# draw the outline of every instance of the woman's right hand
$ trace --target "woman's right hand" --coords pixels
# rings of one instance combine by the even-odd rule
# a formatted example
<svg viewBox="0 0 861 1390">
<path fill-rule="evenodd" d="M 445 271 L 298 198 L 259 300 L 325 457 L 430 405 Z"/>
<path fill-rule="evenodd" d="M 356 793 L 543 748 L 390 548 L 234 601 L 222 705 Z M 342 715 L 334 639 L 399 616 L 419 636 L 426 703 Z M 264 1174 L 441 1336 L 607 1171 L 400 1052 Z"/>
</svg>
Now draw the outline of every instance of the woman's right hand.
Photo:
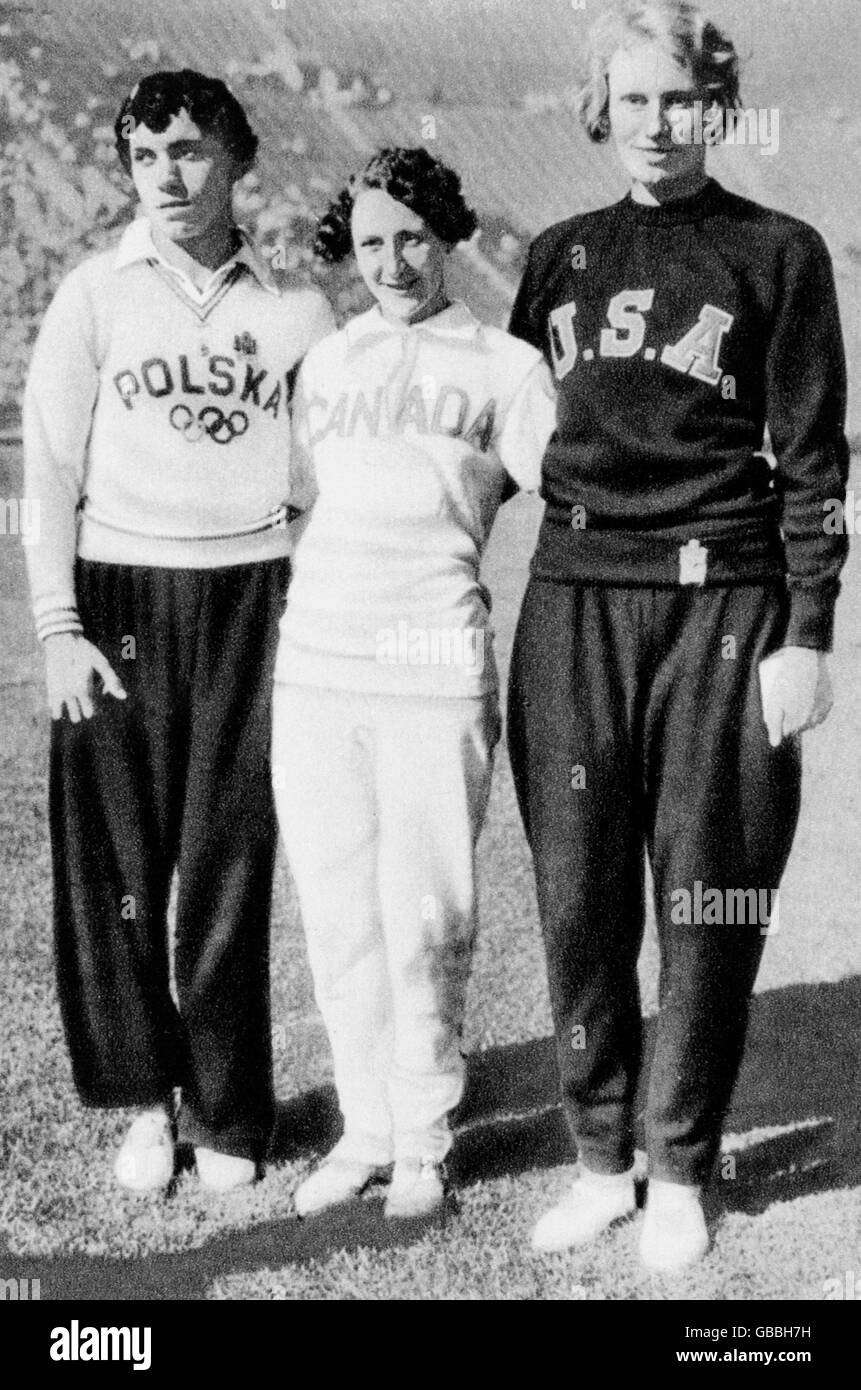
<svg viewBox="0 0 861 1390">
<path fill-rule="evenodd" d="M 64 706 L 72 723 L 79 723 L 82 717 L 89 719 L 95 712 L 93 701 L 95 676 L 101 677 L 104 692 L 120 699 L 127 699 L 127 694 L 113 668 L 100 650 L 79 633 L 62 633 L 47 637 L 44 641 L 48 700 L 53 720 L 62 718 Z"/>
</svg>

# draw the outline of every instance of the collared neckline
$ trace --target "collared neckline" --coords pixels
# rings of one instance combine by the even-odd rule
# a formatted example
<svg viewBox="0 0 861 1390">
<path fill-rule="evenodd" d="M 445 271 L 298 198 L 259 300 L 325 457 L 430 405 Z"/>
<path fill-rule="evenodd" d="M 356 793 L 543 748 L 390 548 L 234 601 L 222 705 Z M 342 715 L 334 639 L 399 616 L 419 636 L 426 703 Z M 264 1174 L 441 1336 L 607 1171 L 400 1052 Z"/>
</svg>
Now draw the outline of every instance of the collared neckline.
<svg viewBox="0 0 861 1390">
<path fill-rule="evenodd" d="M 482 324 L 462 301 L 455 300 L 438 313 L 413 324 L 395 323 L 385 318 L 377 305 L 348 321 L 344 331 L 351 346 L 369 334 L 377 335 L 388 332 L 393 335 L 423 332 L 443 336 L 472 337 L 482 328 Z"/>
<path fill-rule="evenodd" d="M 183 271 L 164 257 L 155 246 L 149 221 L 144 217 L 137 217 L 126 229 L 118 245 L 115 265 L 118 270 L 142 261 L 155 261 L 180 282 L 186 292 L 195 300 L 205 303 L 217 285 L 235 266 L 240 265 L 252 274 L 263 289 L 275 296 L 281 295 L 268 269 L 256 252 L 245 228 L 237 227 L 241 243 L 237 251 L 212 273 L 204 286 L 199 290 Z"/>
</svg>

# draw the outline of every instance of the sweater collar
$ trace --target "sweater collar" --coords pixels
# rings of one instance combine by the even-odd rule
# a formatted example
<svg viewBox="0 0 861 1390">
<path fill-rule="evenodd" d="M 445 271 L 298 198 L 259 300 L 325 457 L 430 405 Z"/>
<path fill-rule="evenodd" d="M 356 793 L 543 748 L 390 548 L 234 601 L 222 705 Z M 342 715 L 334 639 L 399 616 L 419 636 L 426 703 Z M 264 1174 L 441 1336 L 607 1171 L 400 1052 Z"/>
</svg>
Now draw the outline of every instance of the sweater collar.
<svg viewBox="0 0 861 1390">
<path fill-rule="evenodd" d="M 399 335 L 429 335 L 449 338 L 472 339 L 481 331 L 482 325 L 462 301 L 453 301 L 441 312 L 414 324 L 398 324 L 385 319 L 377 305 L 352 319 L 346 324 L 344 329 L 348 343 L 352 347 L 364 339 L 371 337 L 378 341 L 383 337 L 395 337 Z"/>
<path fill-rule="evenodd" d="M 143 261 L 155 261 L 178 280 L 196 298 L 205 299 L 221 279 L 225 277 L 234 266 L 242 266 L 253 276 L 264 290 L 276 296 L 280 293 L 267 267 L 255 251 L 247 231 L 241 227 L 237 227 L 241 243 L 239 248 L 230 258 L 214 271 L 202 289 L 198 290 L 183 271 L 163 257 L 156 248 L 148 220 L 144 217 L 138 217 L 126 228 L 118 245 L 115 265 L 118 270 Z"/>
<path fill-rule="evenodd" d="M 679 225 L 698 221 L 714 212 L 724 195 L 723 187 L 710 177 L 701 189 L 691 196 L 654 206 L 635 202 L 629 192 L 617 206 L 623 214 L 644 225 Z"/>
</svg>

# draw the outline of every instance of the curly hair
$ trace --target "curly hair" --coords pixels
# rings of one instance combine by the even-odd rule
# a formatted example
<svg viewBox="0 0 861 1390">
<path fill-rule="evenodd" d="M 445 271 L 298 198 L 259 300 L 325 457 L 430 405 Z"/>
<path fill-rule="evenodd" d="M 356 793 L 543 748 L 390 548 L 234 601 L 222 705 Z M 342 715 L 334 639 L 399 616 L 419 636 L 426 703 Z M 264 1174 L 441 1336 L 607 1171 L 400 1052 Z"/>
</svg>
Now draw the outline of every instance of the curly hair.
<svg viewBox="0 0 861 1390">
<path fill-rule="evenodd" d="M 730 110 L 740 108 L 738 55 L 732 42 L 688 0 L 618 0 L 614 7 L 598 19 L 590 31 L 588 51 L 589 77 L 578 97 L 578 113 L 590 139 L 597 143 L 604 143 L 610 135 L 608 69 L 611 58 L 618 49 L 638 40 L 655 41 L 666 44 L 679 64 L 690 72 L 709 104 Z"/>
<path fill-rule="evenodd" d="M 424 148 L 387 147 L 377 151 L 360 172 L 351 179 L 318 222 L 314 250 L 317 256 L 328 262 L 343 261 L 352 251 L 351 219 L 355 198 L 364 189 L 381 189 L 424 219 L 432 231 L 449 247 L 470 238 L 478 226 L 477 214 L 464 202 L 459 175 L 435 158 Z"/>
<path fill-rule="evenodd" d="M 166 129 L 172 117 L 184 109 L 203 133 L 214 133 L 233 156 L 243 175 L 254 165 L 259 141 L 251 128 L 244 109 L 224 82 L 187 69 L 150 73 L 138 82 L 123 102 L 114 125 L 116 150 L 127 174 L 131 172 L 129 139 L 136 126 L 142 124 L 158 134 Z"/>
</svg>

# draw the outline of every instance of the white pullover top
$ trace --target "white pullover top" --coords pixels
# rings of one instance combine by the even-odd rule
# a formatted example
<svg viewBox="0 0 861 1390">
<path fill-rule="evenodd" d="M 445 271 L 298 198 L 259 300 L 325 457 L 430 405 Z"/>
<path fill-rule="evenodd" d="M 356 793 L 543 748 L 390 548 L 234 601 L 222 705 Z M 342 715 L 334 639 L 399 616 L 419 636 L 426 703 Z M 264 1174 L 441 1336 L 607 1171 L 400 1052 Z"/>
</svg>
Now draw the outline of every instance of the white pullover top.
<svg viewBox="0 0 861 1390">
<path fill-rule="evenodd" d="M 286 524 L 290 447 L 289 400 L 296 367 L 311 345 L 335 327 L 331 308 L 316 290 L 279 293 L 247 242 L 199 290 L 156 252 L 148 222 L 140 218 L 127 229 L 117 247 L 81 263 L 61 284 L 47 312 L 33 354 L 24 401 L 25 492 L 40 503 L 39 537 L 26 551 L 38 636 L 82 629 L 75 602 L 75 557 L 121 564 L 183 568 L 221 567 L 288 555 L 291 541 Z"/>
<path fill-rule="evenodd" d="M 555 393 L 550 372 L 538 351 L 498 329 L 482 325 L 461 302 L 414 326 L 392 325 L 375 306 L 311 349 L 300 371 L 295 412 L 291 503 L 311 509 L 310 520 L 296 548 L 293 577 L 281 629 L 276 681 L 365 692 L 473 697 L 497 687 L 489 621 L 490 598 L 479 578 L 479 562 L 508 478 L 525 490 L 540 487 L 542 454 L 555 422 Z"/>
</svg>

